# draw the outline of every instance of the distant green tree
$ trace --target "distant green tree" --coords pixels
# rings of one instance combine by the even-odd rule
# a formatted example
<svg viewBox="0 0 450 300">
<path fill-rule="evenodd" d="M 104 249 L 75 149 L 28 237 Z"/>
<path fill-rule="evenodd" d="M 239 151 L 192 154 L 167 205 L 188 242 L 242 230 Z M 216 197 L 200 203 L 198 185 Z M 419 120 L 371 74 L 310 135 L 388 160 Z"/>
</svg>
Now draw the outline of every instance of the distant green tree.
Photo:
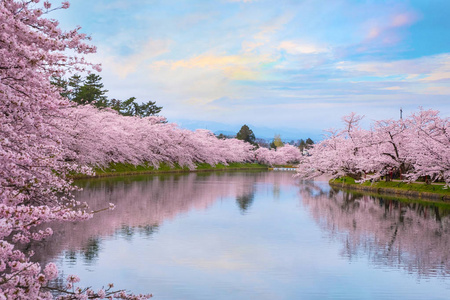
<svg viewBox="0 0 450 300">
<path fill-rule="evenodd" d="M 311 145 L 314 145 L 314 141 L 311 139 L 309 137 L 306 141 L 307 148 L 310 148 Z"/>
<path fill-rule="evenodd" d="M 89 74 L 84 80 L 79 74 L 75 74 L 67 80 L 63 78 L 53 77 L 51 79 L 51 83 L 61 89 L 60 94 L 70 100 L 82 105 L 89 104 L 95 105 L 97 107 L 105 107 L 109 104 L 106 95 L 106 93 L 109 91 L 105 89 L 103 83 L 101 82 L 102 78 L 98 75 L 94 74 Z"/>
<path fill-rule="evenodd" d="M 135 97 L 132 97 L 124 101 L 117 100 L 113 99 L 114 101 L 113 103 L 112 100 L 110 106 L 121 114 L 125 116 L 136 116 L 145 117 L 149 116 L 156 115 L 162 110 L 162 107 L 158 107 L 154 101 L 149 101 L 142 104 L 138 104 Z"/>
<path fill-rule="evenodd" d="M 300 151 L 306 150 L 310 148 L 314 143 L 315 142 L 311 139 L 309 137 L 306 141 L 302 139 L 300 140 L 299 147 Z"/>
<path fill-rule="evenodd" d="M 284 144 L 281 139 L 281 136 L 278 134 L 277 133 L 274 137 L 274 138 L 271 144 L 270 145 L 271 148 L 276 149 L 279 147 L 283 147 L 284 145 Z"/>
<path fill-rule="evenodd" d="M 269 149 L 276 149 L 276 146 L 273 140 L 269 145 Z"/>
<path fill-rule="evenodd" d="M 69 85 L 74 86 L 74 91 L 72 92 L 74 96 L 71 100 L 79 104 L 85 105 L 86 104 L 91 104 L 95 106 L 100 108 L 108 106 L 108 102 L 106 94 L 109 90 L 104 89 L 104 85 L 101 81 L 102 79 L 99 75 L 91 73 L 86 78 L 81 86 L 79 85 L 80 81 L 78 77 L 74 78 L 75 74 L 69 81 Z"/>
<path fill-rule="evenodd" d="M 143 117 L 152 116 L 152 115 L 156 115 L 161 112 L 162 108 L 163 107 L 157 106 L 155 101 L 149 101 L 142 103 L 139 107 L 139 109 L 136 115 Z"/>
<path fill-rule="evenodd" d="M 114 98 L 110 100 L 109 99 L 108 106 L 109 107 L 119 112 L 121 109 L 122 101 Z"/>
<path fill-rule="evenodd" d="M 299 147 L 300 151 L 303 151 L 306 147 L 307 146 L 305 140 L 301 139 L 299 142 Z"/>
<path fill-rule="evenodd" d="M 69 88 L 69 93 L 68 98 L 73 101 L 76 101 L 74 100 L 80 92 L 81 87 L 83 84 L 83 80 L 81 76 L 77 74 L 76 74 L 69 78 L 68 82 L 67 80 L 67 85 Z"/>
<path fill-rule="evenodd" d="M 102 78 L 98 75 L 94 74 L 89 74 L 84 80 L 80 75 L 76 74 L 67 80 L 55 77 L 51 79 L 52 84 L 59 87 L 61 90 L 61 95 L 81 105 L 91 104 L 99 108 L 109 107 L 117 111 L 122 115 L 127 116 L 137 116 L 144 117 L 156 115 L 162 110 L 162 107 L 156 105 L 156 101 L 150 101 L 140 104 L 136 102 L 136 98 L 132 97 L 124 101 L 119 100 L 114 98 L 108 101 L 106 94 L 109 91 L 105 89 L 103 83 L 101 82 Z"/>
<path fill-rule="evenodd" d="M 256 139 L 254 134 L 252 130 L 246 125 L 243 125 L 238 133 L 237 132 L 236 138 L 240 140 L 242 140 L 251 144 L 256 145 L 255 142 Z"/>
</svg>

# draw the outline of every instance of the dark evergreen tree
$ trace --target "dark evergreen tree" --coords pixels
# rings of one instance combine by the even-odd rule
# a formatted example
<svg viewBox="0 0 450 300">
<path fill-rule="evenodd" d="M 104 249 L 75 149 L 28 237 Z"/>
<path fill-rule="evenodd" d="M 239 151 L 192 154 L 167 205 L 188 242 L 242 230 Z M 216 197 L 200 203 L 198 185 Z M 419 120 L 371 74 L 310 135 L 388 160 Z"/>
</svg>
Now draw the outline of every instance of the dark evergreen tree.
<svg viewBox="0 0 450 300">
<path fill-rule="evenodd" d="M 255 140 L 256 140 L 255 136 L 253 132 L 247 125 L 243 125 L 238 133 L 237 132 L 236 138 L 255 145 Z"/>
<path fill-rule="evenodd" d="M 305 140 L 301 139 L 299 143 L 299 147 L 300 151 L 302 151 L 306 148 L 306 144 Z"/>
<path fill-rule="evenodd" d="M 307 148 L 310 148 L 311 145 L 314 145 L 314 141 L 311 139 L 309 137 L 306 141 Z"/>
<path fill-rule="evenodd" d="M 94 74 L 89 74 L 84 80 L 80 75 L 76 74 L 71 77 L 67 80 L 60 78 L 52 78 L 51 80 L 52 84 L 59 87 L 62 96 L 81 105 L 91 104 L 99 108 L 109 107 L 117 111 L 122 115 L 127 116 L 137 116 L 144 117 L 156 115 L 162 110 L 162 107 L 156 105 L 156 101 L 150 101 L 140 104 L 136 102 L 136 98 L 132 97 L 124 101 L 114 99 L 108 100 L 106 93 L 109 91 L 105 89 L 103 83 L 101 82 L 102 78 L 98 75 Z"/>
<path fill-rule="evenodd" d="M 74 100 L 80 92 L 81 87 L 83 83 L 83 81 L 80 75 L 79 75 L 76 74 L 69 78 L 69 79 L 67 83 L 68 86 L 70 91 L 69 90 L 68 98 L 73 101 L 76 101 Z"/>
<path fill-rule="evenodd" d="M 142 104 L 138 106 L 138 110 L 135 115 L 142 116 L 140 117 L 145 117 L 149 116 L 156 115 L 162 110 L 162 107 L 157 106 L 155 101 L 149 101 L 147 102 Z"/>
<path fill-rule="evenodd" d="M 106 107 L 108 103 L 107 99 L 106 94 L 109 90 L 104 89 L 104 85 L 101 81 L 102 79 L 99 75 L 91 73 L 86 78 L 83 83 L 84 84 L 79 87 L 78 91 L 73 90 L 74 98 L 71 100 L 82 105 L 88 104 L 92 104 L 97 107 Z M 71 84 L 69 80 L 69 85 Z"/>
<path fill-rule="evenodd" d="M 314 143 L 315 142 L 311 139 L 309 138 L 308 137 L 306 141 L 302 139 L 300 140 L 299 147 L 301 151 L 309 149 Z"/>
<path fill-rule="evenodd" d="M 139 104 L 134 100 L 136 100 L 135 96 L 123 101 L 113 99 L 115 103 L 111 103 L 111 107 L 116 110 L 121 114 L 125 116 L 136 116 L 145 117 L 149 116 L 156 115 L 161 111 L 162 107 L 158 107 L 154 101 L 148 101 L 147 103 Z"/>
</svg>

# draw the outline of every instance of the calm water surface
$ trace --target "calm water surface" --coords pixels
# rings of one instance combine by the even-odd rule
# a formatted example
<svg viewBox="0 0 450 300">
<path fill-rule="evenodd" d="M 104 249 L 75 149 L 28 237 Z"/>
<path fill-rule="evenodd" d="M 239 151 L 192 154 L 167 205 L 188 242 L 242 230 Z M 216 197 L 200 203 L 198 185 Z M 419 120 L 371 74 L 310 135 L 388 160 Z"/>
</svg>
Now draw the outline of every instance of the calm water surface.
<svg viewBox="0 0 450 300">
<path fill-rule="evenodd" d="M 293 178 L 290 172 L 229 172 L 224 173 L 148 176 L 92 180 L 79 183 L 85 190 L 77 195 L 79 200 L 88 202 L 95 209 L 106 207 L 109 202 L 116 203 L 116 209 L 98 214 L 87 222 L 55 225 L 53 238 L 37 248 L 36 258 L 42 261 L 56 260 L 65 275 L 78 274 L 82 279 L 82 284 L 99 288 L 111 282 L 118 288 L 125 288 L 134 292 L 150 292 L 158 299 L 450 299 L 450 207 L 414 204 L 348 193 L 332 189 L 325 181 L 301 181 Z"/>
</svg>

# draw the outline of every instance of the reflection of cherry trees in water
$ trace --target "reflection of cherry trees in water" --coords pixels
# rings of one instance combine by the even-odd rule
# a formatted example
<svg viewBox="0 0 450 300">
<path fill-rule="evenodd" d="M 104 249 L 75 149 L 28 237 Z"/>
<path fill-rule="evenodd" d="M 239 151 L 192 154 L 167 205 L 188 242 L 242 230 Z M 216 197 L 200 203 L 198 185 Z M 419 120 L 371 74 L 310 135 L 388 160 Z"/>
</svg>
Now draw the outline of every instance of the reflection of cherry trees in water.
<svg viewBox="0 0 450 300">
<path fill-rule="evenodd" d="M 114 210 L 100 213 L 94 218 L 87 221 L 53 225 L 54 235 L 44 243 L 40 243 L 33 245 L 36 260 L 47 260 L 59 254 L 64 249 L 64 255 L 68 261 L 81 257 L 85 262 L 92 262 L 98 257 L 101 241 L 98 237 L 115 235 L 131 241 L 135 235 L 151 239 L 161 224 L 191 210 L 204 210 L 218 201 L 235 198 L 237 207 L 244 215 L 254 201 L 254 193 L 259 183 L 272 183 L 276 186 L 291 185 L 294 180 L 291 173 L 257 172 L 225 172 L 223 173 L 194 173 L 181 175 L 137 176 L 122 178 L 108 178 L 88 180 L 78 182 L 85 189 L 76 196 L 77 200 L 88 202 L 93 210 L 105 207 L 110 202 L 117 206 Z"/>
<path fill-rule="evenodd" d="M 411 273 L 417 273 L 420 277 L 437 276 L 448 276 L 450 272 L 450 206 L 402 202 L 384 198 L 377 198 L 365 195 L 345 192 L 324 187 L 320 187 L 312 182 L 306 182 L 301 191 L 302 202 L 310 211 L 315 220 L 329 233 L 331 238 L 340 240 L 343 244 L 342 255 L 351 261 L 358 259 L 363 255 L 368 257 L 371 262 L 380 267 L 387 266 L 401 268 Z"/>
<path fill-rule="evenodd" d="M 33 248 L 36 252 L 35 259 L 42 262 L 48 261 L 62 252 L 66 262 L 75 264 L 78 258 L 89 264 L 96 261 L 102 248 L 102 237 L 115 236 L 131 241 L 136 237 L 152 239 L 164 223 L 193 210 L 204 210 L 219 201 L 235 201 L 236 209 L 244 215 L 252 211 L 252 207 L 258 204 L 257 194 L 265 194 L 278 201 L 281 186 L 298 184 L 302 200 L 302 204 L 331 238 L 337 240 L 342 244 L 341 255 L 351 261 L 368 258 L 370 262 L 381 268 L 385 266 L 399 268 L 423 277 L 448 276 L 450 268 L 450 206 L 401 202 L 385 198 L 377 198 L 360 194 L 344 192 L 330 188 L 327 182 L 302 181 L 299 185 L 297 180 L 293 180 L 290 173 L 263 172 L 247 173 L 219 173 L 133 177 L 90 180 L 83 183 L 84 189 L 78 196 L 79 201 L 88 201 L 93 209 L 104 207 L 106 202 L 116 203 L 116 210 L 102 212 L 90 221 L 55 225 L 53 237 L 45 243 L 35 244 Z"/>
</svg>

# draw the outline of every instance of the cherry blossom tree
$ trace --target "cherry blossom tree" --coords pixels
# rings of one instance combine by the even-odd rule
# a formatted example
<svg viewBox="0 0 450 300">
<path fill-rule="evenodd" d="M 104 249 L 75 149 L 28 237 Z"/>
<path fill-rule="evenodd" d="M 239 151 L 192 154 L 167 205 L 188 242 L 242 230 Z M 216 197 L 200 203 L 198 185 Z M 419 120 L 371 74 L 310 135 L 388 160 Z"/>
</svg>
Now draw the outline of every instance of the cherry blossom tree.
<svg viewBox="0 0 450 300">
<path fill-rule="evenodd" d="M 50 263 L 43 268 L 38 264 L 30 261 L 31 253 L 18 250 L 17 244 L 42 239 L 52 234 L 52 229 L 35 230 L 36 226 L 52 221 L 65 221 L 84 220 L 92 217 L 92 212 L 71 197 L 70 193 L 73 189 L 66 175 L 71 171 L 88 171 L 71 162 L 67 162 L 64 158 L 71 155 L 69 148 L 62 145 L 61 127 L 67 117 L 68 102 L 60 97 L 58 88 L 50 84 L 50 77 L 62 75 L 69 70 L 83 71 L 90 67 L 99 68 L 86 62 L 83 55 L 95 52 L 95 48 L 84 42 L 90 38 L 79 32 L 80 28 L 65 32 L 60 29 L 56 20 L 46 18 L 45 14 L 51 11 L 51 5 L 47 0 L 40 6 L 38 1 L 1 0 L 0 5 L 0 184 L 0 299 L 53 299 L 51 280 L 55 279 L 58 273 L 55 264 Z M 60 299 L 79 299 L 113 297 L 117 298 L 140 299 L 148 298 L 152 295 L 129 295 L 122 291 L 113 292 L 111 284 L 108 288 L 97 291 L 75 286 L 79 279 L 75 276 L 68 276 L 65 287 L 57 290 L 61 293 Z M 69 8 L 69 2 L 63 2 L 59 8 Z M 65 53 L 68 49 L 75 54 L 70 56 Z"/>
<path fill-rule="evenodd" d="M 299 148 L 288 144 L 283 146 L 276 149 L 270 149 L 261 147 L 255 151 L 256 160 L 260 162 L 267 165 L 279 165 L 294 164 L 298 163 L 301 159 L 302 155 Z"/>
<path fill-rule="evenodd" d="M 289 144 L 285 144 L 285 145 L 281 147 L 277 147 L 277 151 L 276 152 L 279 158 L 281 163 L 279 164 L 293 164 L 298 163 L 302 156 L 302 155 L 299 148 Z"/>
<path fill-rule="evenodd" d="M 406 126 L 402 119 L 398 120 L 386 120 L 376 121 L 367 138 L 365 145 L 366 154 L 365 163 L 369 167 L 367 172 L 373 173 L 363 180 L 377 179 L 384 175 L 388 179 L 394 170 L 398 171 L 400 175 L 410 171 L 412 167 L 409 160 L 408 151 L 408 145 L 411 141 L 408 136 L 412 129 Z"/>
<path fill-rule="evenodd" d="M 420 177 L 424 177 L 428 176 L 433 180 L 445 180 L 446 186 L 450 185 L 450 118 L 443 118 L 439 116 L 439 111 L 433 110 L 425 110 L 421 109 L 418 113 L 413 114 L 406 121 L 409 128 L 408 137 L 408 156 L 414 169 L 408 175 L 411 180 L 416 180 Z"/>
<path fill-rule="evenodd" d="M 368 132 L 361 129 L 359 123 L 363 117 L 353 113 L 342 118 L 345 126 L 342 130 L 329 129 L 327 138 L 312 146 L 308 151 L 311 156 L 304 156 L 301 160 L 298 166 L 298 175 L 307 178 L 311 178 L 319 176 L 323 174 L 331 174 L 334 178 L 346 175 L 359 179 L 365 171 L 367 167 L 364 157 L 364 147 L 366 144 Z"/>
<path fill-rule="evenodd" d="M 298 176 L 308 178 L 317 176 L 326 173 L 337 177 L 346 175 L 362 181 L 371 180 L 377 180 L 382 176 L 391 177 L 393 172 L 398 172 L 400 178 L 409 181 L 414 181 L 420 178 L 427 178 L 445 181 L 447 187 L 450 183 L 450 119 L 440 117 L 437 110 L 421 110 L 413 114 L 404 120 L 384 120 L 376 121 L 369 131 L 361 129 L 358 124 L 360 118 L 352 114 L 344 118 L 345 128 L 339 131 L 335 130 L 325 139 L 311 148 L 308 152 L 312 155 L 301 159 L 298 169 Z"/>
</svg>

